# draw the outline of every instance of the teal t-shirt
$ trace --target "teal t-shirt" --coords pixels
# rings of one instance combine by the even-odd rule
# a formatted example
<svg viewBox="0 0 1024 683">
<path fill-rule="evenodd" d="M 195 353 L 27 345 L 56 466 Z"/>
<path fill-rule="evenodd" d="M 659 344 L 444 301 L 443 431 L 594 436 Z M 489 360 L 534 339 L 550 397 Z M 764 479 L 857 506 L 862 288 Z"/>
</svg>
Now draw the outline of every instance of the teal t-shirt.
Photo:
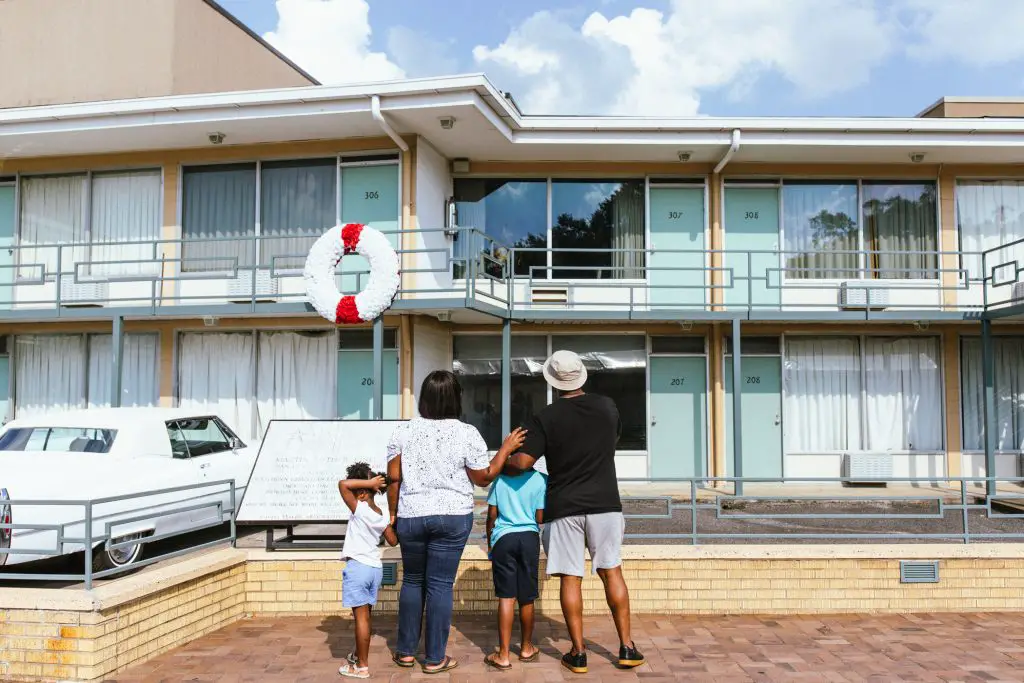
<svg viewBox="0 0 1024 683">
<path fill-rule="evenodd" d="M 539 532 L 539 527 L 536 521 L 536 511 L 544 509 L 547 480 L 546 476 L 536 471 L 531 471 L 515 476 L 500 475 L 492 485 L 488 497 L 488 504 L 498 507 L 498 517 L 492 532 L 491 543 L 493 546 L 503 535 L 520 532 Z"/>
</svg>

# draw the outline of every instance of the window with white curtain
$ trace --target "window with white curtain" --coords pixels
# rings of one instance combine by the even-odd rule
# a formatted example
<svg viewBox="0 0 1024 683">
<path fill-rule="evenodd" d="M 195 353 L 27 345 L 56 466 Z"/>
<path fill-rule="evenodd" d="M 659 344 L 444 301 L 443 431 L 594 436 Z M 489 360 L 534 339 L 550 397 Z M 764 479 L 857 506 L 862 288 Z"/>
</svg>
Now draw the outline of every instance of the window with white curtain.
<svg viewBox="0 0 1024 683">
<path fill-rule="evenodd" d="M 337 222 L 337 158 L 219 165 L 186 168 L 183 172 L 182 235 L 187 241 L 183 247 L 183 268 L 186 272 L 223 271 L 239 266 L 273 266 L 275 271 L 301 269 L 310 246 L 319 234 Z M 260 235 L 258 244 L 253 238 Z"/>
<path fill-rule="evenodd" d="M 963 265 L 971 279 L 983 277 L 981 253 L 1024 238 L 1024 180 L 959 180 L 956 189 L 956 205 Z M 988 258 L 988 267 L 1015 260 L 1024 264 L 1024 243 L 993 252 Z"/>
<path fill-rule="evenodd" d="M 20 335 L 15 338 L 15 413 L 18 418 L 49 412 L 88 407 L 106 407 L 111 405 L 113 357 L 112 334 L 79 335 L 66 334 L 62 335 Z M 157 406 L 159 396 L 158 335 L 129 333 L 123 337 L 121 406 Z"/>
<path fill-rule="evenodd" d="M 156 243 L 160 238 L 162 197 L 161 172 L 157 169 L 146 169 L 53 176 L 33 176 L 22 178 L 21 185 L 20 243 L 24 248 L 19 253 L 19 278 L 38 279 L 42 276 L 38 265 L 44 266 L 47 274 L 52 275 L 57 271 L 58 245 L 75 244 L 60 249 L 60 271 L 69 275 L 75 273 L 77 263 L 95 264 L 77 268 L 79 277 L 126 277 L 159 273 L 159 253 Z"/>
<path fill-rule="evenodd" d="M 1000 451 L 1024 451 L 1024 337 L 995 337 L 993 341 L 994 364 L 995 368 L 994 380 L 996 419 L 996 449 Z M 963 449 L 970 451 L 980 451 L 984 449 L 984 393 L 981 340 L 977 338 L 963 338 L 961 346 L 961 378 L 963 430 Z"/>
<path fill-rule="evenodd" d="M 940 345 L 937 338 L 828 337 L 812 338 L 790 337 L 786 339 L 784 371 L 785 440 L 788 453 L 825 453 L 851 451 L 942 451 L 943 433 Z"/>
<path fill-rule="evenodd" d="M 178 398 L 180 407 L 221 417 L 243 440 L 259 439 L 271 419 L 298 419 L 331 418 L 336 416 L 335 382 L 337 357 L 334 332 L 328 331 L 305 332 L 283 331 L 268 331 L 255 334 L 251 332 L 225 333 L 186 333 L 181 335 L 179 345 Z"/>
</svg>

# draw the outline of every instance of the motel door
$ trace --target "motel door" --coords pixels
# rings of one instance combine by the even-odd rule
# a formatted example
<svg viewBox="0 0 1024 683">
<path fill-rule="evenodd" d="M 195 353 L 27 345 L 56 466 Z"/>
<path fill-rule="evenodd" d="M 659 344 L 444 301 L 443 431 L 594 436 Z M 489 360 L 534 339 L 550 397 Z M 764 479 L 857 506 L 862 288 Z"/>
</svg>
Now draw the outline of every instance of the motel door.
<svg viewBox="0 0 1024 683">
<path fill-rule="evenodd" d="M 341 172 L 341 223 L 361 223 L 382 231 L 394 231 L 399 229 L 400 206 L 399 201 L 399 165 L 394 163 L 346 166 L 343 161 Z M 353 294 L 365 287 L 369 266 L 363 256 L 347 255 L 342 259 L 340 288 L 343 293 Z M 386 234 L 389 240 L 396 249 L 400 246 L 399 234 Z"/>
<path fill-rule="evenodd" d="M 9 308 L 13 300 L 14 290 L 11 285 L 14 281 L 15 271 L 13 267 L 15 260 L 13 250 L 17 207 L 15 199 L 15 183 L 6 183 L 0 182 L 0 310 Z"/>
<path fill-rule="evenodd" d="M 722 285 L 725 289 L 724 301 L 727 305 L 745 307 L 748 303 L 756 310 L 770 310 L 779 308 L 781 298 L 778 250 L 780 246 L 779 191 L 776 187 L 727 187 L 724 191 L 725 272 L 722 278 Z"/>
<path fill-rule="evenodd" d="M 777 356 L 748 356 L 744 354 L 742 360 L 741 413 L 742 423 L 743 465 L 743 477 L 782 478 L 783 468 L 781 412 L 782 407 L 781 384 L 781 358 Z M 725 357 L 726 423 L 727 447 L 726 471 L 728 476 L 734 476 L 734 459 L 732 381 L 732 355 Z"/>
<path fill-rule="evenodd" d="M 337 414 L 342 419 L 373 419 L 373 395 L 374 391 L 372 333 L 368 330 L 342 330 L 339 337 L 340 343 L 338 354 L 337 381 Z M 383 352 L 383 419 L 399 419 L 399 360 L 394 329 L 385 329 L 385 342 Z"/>
<path fill-rule="evenodd" d="M 705 228 L 704 186 L 656 185 L 652 184 L 650 190 L 650 256 L 649 260 L 650 304 L 656 307 L 702 307 L 706 302 Z M 686 253 L 666 250 L 691 250 Z"/>
<path fill-rule="evenodd" d="M 705 356 L 663 356 L 653 355 L 649 357 L 650 393 L 649 469 L 651 478 L 687 478 L 705 475 L 706 450 L 707 380 Z"/>
</svg>

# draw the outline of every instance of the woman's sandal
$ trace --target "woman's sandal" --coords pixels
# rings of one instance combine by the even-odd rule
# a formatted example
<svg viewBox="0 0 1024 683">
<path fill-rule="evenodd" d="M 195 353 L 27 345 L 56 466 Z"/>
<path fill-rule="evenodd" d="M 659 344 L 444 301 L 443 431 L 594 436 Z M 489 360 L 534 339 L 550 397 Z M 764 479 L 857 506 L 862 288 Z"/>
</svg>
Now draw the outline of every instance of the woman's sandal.
<svg viewBox="0 0 1024 683">
<path fill-rule="evenodd" d="M 507 671 L 512 669 L 512 664 L 503 665 L 496 660 L 496 653 L 491 653 L 485 656 L 484 661 L 485 665 L 499 671 Z"/>
<path fill-rule="evenodd" d="M 393 663 L 402 668 L 410 668 L 414 667 L 416 663 L 415 658 L 406 660 L 401 657 L 398 653 L 393 653 L 392 658 Z"/>
<path fill-rule="evenodd" d="M 370 679 L 369 668 L 367 667 L 359 667 L 350 663 L 346 663 L 340 667 L 338 673 L 344 677 L 360 679 Z"/>
<path fill-rule="evenodd" d="M 458 666 L 458 661 L 447 655 L 440 665 L 436 667 L 429 667 L 426 665 L 421 666 L 422 672 L 429 675 L 438 674 L 453 670 Z"/>
<path fill-rule="evenodd" d="M 537 649 L 532 654 L 527 657 L 519 656 L 519 661 L 523 663 L 531 663 L 535 662 L 539 659 L 540 651 L 541 650 Z"/>
</svg>

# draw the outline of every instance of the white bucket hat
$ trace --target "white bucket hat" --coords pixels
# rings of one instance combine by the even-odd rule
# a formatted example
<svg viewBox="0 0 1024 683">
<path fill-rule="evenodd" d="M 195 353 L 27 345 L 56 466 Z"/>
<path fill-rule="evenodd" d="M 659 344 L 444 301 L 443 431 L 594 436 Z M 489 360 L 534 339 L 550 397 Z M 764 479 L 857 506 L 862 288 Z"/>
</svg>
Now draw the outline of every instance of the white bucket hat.
<svg viewBox="0 0 1024 683">
<path fill-rule="evenodd" d="M 554 388 L 563 391 L 573 391 L 582 387 L 587 380 L 587 371 L 581 359 L 576 353 L 566 350 L 559 350 L 552 354 L 545 362 L 543 368 L 543 374 L 548 384 Z"/>
</svg>

